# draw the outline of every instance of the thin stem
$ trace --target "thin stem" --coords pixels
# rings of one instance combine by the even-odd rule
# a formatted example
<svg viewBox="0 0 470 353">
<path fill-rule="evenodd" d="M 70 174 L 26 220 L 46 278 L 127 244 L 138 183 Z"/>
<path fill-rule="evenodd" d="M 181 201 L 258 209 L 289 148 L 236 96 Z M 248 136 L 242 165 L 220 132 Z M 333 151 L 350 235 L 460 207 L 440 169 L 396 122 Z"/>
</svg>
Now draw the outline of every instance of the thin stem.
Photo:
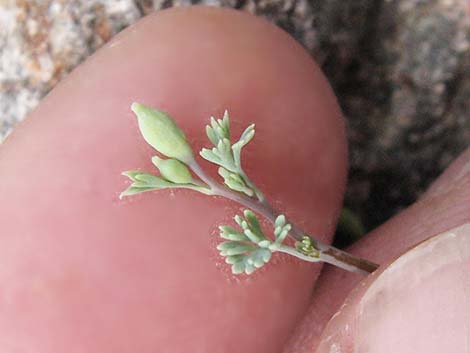
<svg viewBox="0 0 470 353">
<path fill-rule="evenodd" d="M 320 251 L 320 257 L 321 261 L 325 262 L 338 267 L 346 270 L 364 275 L 367 275 L 375 271 L 379 266 L 379 265 L 362 258 L 358 257 L 346 252 L 336 248 L 332 246 L 328 246 L 328 250 Z"/>
<path fill-rule="evenodd" d="M 312 262 L 317 262 L 322 261 L 320 258 L 316 257 L 308 256 L 298 251 L 294 248 L 288 246 L 282 245 L 280 245 L 273 250 L 280 252 L 285 253 L 298 258 L 305 261 Z"/>
<path fill-rule="evenodd" d="M 317 262 L 322 261 L 333 265 L 348 271 L 366 275 L 373 272 L 372 265 L 374 264 L 370 263 L 369 267 L 362 266 L 362 262 L 369 262 L 366 260 L 360 259 L 361 262 L 354 266 L 354 260 L 346 261 L 338 261 L 337 258 L 323 252 L 320 252 L 320 257 L 316 257 L 308 256 L 291 247 L 283 245 L 279 245 L 275 250 L 281 252 L 294 256 L 305 261 L 312 262 Z M 346 256 L 351 257 L 351 255 L 347 253 L 343 252 Z"/>
<path fill-rule="evenodd" d="M 260 214 L 267 218 L 270 222 L 274 223 L 276 216 L 275 210 L 266 202 L 258 202 L 243 194 L 235 192 L 221 185 L 215 181 L 212 177 L 205 173 L 205 172 L 196 161 L 187 164 L 193 171 L 203 182 L 209 186 L 212 191 L 214 195 L 221 196 L 236 202 L 255 211 Z"/>
<path fill-rule="evenodd" d="M 360 258 L 329 245 L 321 242 L 313 238 L 294 224 L 286 219 L 286 222 L 291 224 L 292 228 L 288 235 L 296 241 L 302 241 L 306 236 L 310 238 L 314 246 L 320 253 L 320 258 L 311 257 L 289 247 L 280 247 L 279 251 L 287 253 L 311 262 L 322 261 L 352 272 L 363 274 L 368 274 L 374 272 L 378 267 L 378 265 L 367 260 Z M 267 219 L 273 224 L 279 213 L 264 199 L 261 201 L 256 201 L 251 198 L 240 193 L 237 193 L 221 185 L 205 172 L 195 160 L 187 164 L 192 170 L 211 190 L 213 195 L 221 196 L 236 202 L 260 214 Z"/>
</svg>

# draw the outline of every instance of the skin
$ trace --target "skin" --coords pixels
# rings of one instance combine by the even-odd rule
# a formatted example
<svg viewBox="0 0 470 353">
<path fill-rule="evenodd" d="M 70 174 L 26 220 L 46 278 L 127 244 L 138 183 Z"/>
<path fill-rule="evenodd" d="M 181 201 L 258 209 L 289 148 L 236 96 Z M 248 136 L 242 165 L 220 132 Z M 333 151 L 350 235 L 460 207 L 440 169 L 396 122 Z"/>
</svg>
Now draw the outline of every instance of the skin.
<svg viewBox="0 0 470 353">
<path fill-rule="evenodd" d="M 349 307 L 326 325 L 361 277 L 327 267 L 317 282 L 320 267 L 278 255 L 264 268 L 250 277 L 233 277 L 215 251 L 217 225 L 228 222 L 240 208 L 230 202 L 185 191 L 147 193 L 120 202 L 118 195 L 128 184 L 119 172 L 131 169 L 154 170 L 149 158 L 156 153 L 140 137 L 136 120 L 128 107 L 134 100 L 168 111 L 182 126 L 196 151 L 207 144 L 203 129 L 210 115 L 220 116 L 227 107 L 231 114 L 235 136 L 253 120 L 257 125 L 257 136 L 245 153 L 244 166 L 276 207 L 284 212 L 300 226 L 325 241 L 330 241 L 343 195 L 346 170 L 346 141 L 340 111 L 325 78 L 301 47 L 280 30 L 259 19 L 230 10 L 197 7 L 186 9 L 172 9 L 151 15 L 113 39 L 57 87 L 0 148 L 0 259 L 0 351 L 20 353 L 123 353 L 186 352 L 249 353 L 300 352 L 331 351 L 333 343 L 341 345 L 341 353 L 354 351 L 359 337 L 362 345 L 368 337 L 342 335 L 345 325 L 358 319 L 357 305 L 368 291 L 356 290 Z M 350 251 L 385 265 L 360 288 L 373 288 L 387 265 L 416 243 L 470 220 L 468 189 L 470 185 L 470 152 L 466 153 L 439 179 L 422 200 L 357 243 Z M 416 317 L 410 317 L 407 329 L 420 327 Z M 341 333 L 331 341 L 331 332 Z"/>
<path fill-rule="evenodd" d="M 410 249 L 422 241 L 460 227 L 466 225 L 457 232 L 466 234 L 468 243 L 468 226 L 470 219 L 470 149 L 467 149 L 433 184 L 420 200 L 366 236 L 360 241 L 352 246 L 349 251 L 377 262 L 383 264 L 376 275 L 361 282 L 362 278 L 331 268 L 325 268 L 315 288 L 310 306 L 307 313 L 290 338 L 283 352 L 315 352 L 319 345 L 324 346 L 320 352 L 328 351 L 334 342 L 342 346 L 341 352 L 354 352 L 354 335 L 344 332 L 342 328 L 353 323 L 360 317 L 356 310 L 366 290 L 375 278 L 399 257 Z M 414 334 L 416 341 L 427 340 L 429 333 L 423 330 L 415 330 L 430 320 L 423 316 L 409 316 L 410 325 L 415 328 Z M 403 279 L 412 276 L 421 277 L 422 266 L 417 266 L 403 271 Z M 424 351 L 435 352 L 450 351 L 446 348 L 435 344 Z M 470 285 L 470 277 L 464 276 L 454 282 Z M 470 304 L 467 300 L 459 302 L 464 313 L 465 307 L 470 313 Z M 399 309 L 405 313 L 414 308 L 412 304 L 405 304 Z M 454 293 L 446 293 L 445 298 L 451 298 L 462 289 L 456 284 Z M 342 305 L 346 299 L 350 304 L 351 310 L 343 310 Z M 333 331 L 340 333 L 332 340 L 328 338 Z M 461 270 L 469 271 L 468 264 L 459 265 Z M 436 310 L 430 302 L 427 310 L 431 311 Z M 409 327 L 402 327 L 403 332 L 410 331 Z M 431 293 L 424 293 L 421 297 L 429 297 Z M 328 322 L 336 314 L 336 321 Z M 390 335 L 390 341 L 394 340 L 394 335 Z M 384 341 L 382 345 L 387 346 L 388 342 Z M 462 258 L 470 255 L 466 252 Z M 423 284 L 428 279 L 422 278 Z M 328 323 L 328 331 L 324 331 Z M 465 334 L 470 337 L 470 331 Z"/>
<path fill-rule="evenodd" d="M 398 345 L 401 353 L 424 352 L 435 353 L 444 352 L 468 352 L 470 332 L 468 324 L 470 317 L 470 301 L 468 295 L 470 288 L 470 280 L 468 276 L 470 269 L 470 222 L 431 238 L 419 244 L 392 262 L 384 266 L 363 281 L 352 291 L 322 332 L 316 353 L 328 353 L 335 349 L 340 352 L 361 352 L 365 353 L 378 352 L 388 353 L 396 352 Z"/>
<path fill-rule="evenodd" d="M 246 169 L 275 205 L 301 226 L 326 241 L 330 240 L 341 203 L 345 179 L 346 152 L 343 123 L 335 98 L 321 73 L 301 47 L 285 33 L 262 20 L 233 11 L 203 8 L 163 11 L 147 18 L 119 35 L 60 84 L 7 140 L 0 150 L 1 187 L 0 216 L 0 256 L 2 260 L 0 314 L 0 351 L 28 353 L 91 352 L 111 353 L 198 352 L 273 352 L 281 346 L 306 309 L 320 266 L 306 264 L 289 257 L 276 255 L 270 265 L 251 277 L 233 277 L 214 247 L 219 240 L 215 228 L 222 222 L 227 223 L 241 209 L 233 203 L 187 191 L 147 193 L 120 202 L 118 195 L 129 184 L 120 172 L 131 169 L 155 170 L 149 159 L 156 153 L 141 137 L 130 104 L 137 101 L 165 110 L 175 118 L 187 134 L 195 151 L 208 144 L 203 130 L 211 115 L 221 116 L 226 108 L 230 109 L 235 136 L 254 120 L 257 125 L 256 147 L 247 146 L 244 161 Z"/>
</svg>

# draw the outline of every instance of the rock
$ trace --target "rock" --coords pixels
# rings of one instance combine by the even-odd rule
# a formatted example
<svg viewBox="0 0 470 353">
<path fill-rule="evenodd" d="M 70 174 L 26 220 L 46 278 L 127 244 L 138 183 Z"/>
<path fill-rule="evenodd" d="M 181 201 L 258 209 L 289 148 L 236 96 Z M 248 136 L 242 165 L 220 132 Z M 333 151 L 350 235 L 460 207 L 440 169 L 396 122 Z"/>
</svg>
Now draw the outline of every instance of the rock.
<svg viewBox="0 0 470 353">
<path fill-rule="evenodd" d="M 235 8 L 265 17 L 287 31 L 310 51 L 330 80 L 347 118 L 350 147 L 351 172 L 345 204 L 359 215 L 369 230 L 414 201 L 458 153 L 470 145 L 470 47 L 468 39 L 470 34 L 470 11 L 465 0 L 323 0 L 319 1 L 297 0 L 94 0 L 47 1 L 7 0 L 0 3 L 0 139 L 38 103 L 70 71 L 118 32 L 155 9 L 198 3 Z"/>
<path fill-rule="evenodd" d="M 468 112 L 470 105 L 470 45 L 468 40 L 470 32 L 470 10 L 465 1 L 456 0 L 434 1 L 403 0 L 399 1 L 385 1 L 375 11 L 375 20 L 362 39 L 357 57 L 353 58 L 354 71 L 343 80 L 334 82 L 341 103 L 348 118 L 351 153 L 351 176 L 346 201 L 349 206 L 360 213 L 368 228 L 378 225 L 404 207 L 412 203 L 458 154 L 470 145 L 470 116 Z"/>
<path fill-rule="evenodd" d="M 5 136 L 10 129 L 38 104 L 41 99 L 69 72 L 119 31 L 138 19 L 142 15 L 134 1 L 111 0 L 103 1 L 92 0 L 88 1 L 62 1 L 58 0 L 48 1 L 31 1 L 25 0 L 15 1 L 0 2 L 0 138 Z"/>
</svg>

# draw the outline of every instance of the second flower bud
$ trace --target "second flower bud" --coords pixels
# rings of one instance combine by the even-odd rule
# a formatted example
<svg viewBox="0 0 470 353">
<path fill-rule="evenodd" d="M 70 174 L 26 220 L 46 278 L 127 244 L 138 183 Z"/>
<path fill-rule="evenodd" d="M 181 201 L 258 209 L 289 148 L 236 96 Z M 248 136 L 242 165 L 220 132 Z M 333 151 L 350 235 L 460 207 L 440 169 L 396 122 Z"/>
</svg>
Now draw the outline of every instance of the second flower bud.
<svg viewBox="0 0 470 353">
<path fill-rule="evenodd" d="M 192 176 L 187 166 L 183 163 L 178 160 L 174 159 L 162 159 L 157 156 L 152 157 L 152 162 L 159 170 L 162 177 L 171 182 L 178 184 L 187 184 L 192 182 L 193 180 Z"/>
</svg>

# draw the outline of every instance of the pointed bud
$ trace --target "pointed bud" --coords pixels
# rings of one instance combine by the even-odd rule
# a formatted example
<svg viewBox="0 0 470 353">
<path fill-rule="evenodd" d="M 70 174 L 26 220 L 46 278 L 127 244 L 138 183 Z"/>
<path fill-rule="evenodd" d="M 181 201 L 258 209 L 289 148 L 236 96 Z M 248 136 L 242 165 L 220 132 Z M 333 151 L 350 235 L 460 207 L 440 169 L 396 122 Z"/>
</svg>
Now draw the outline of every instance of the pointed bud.
<svg viewBox="0 0 470 353">
<path fill-rule="evenodd" d="M 193 153 L 191 148 L 187 142 L 184 133 L 168 115 L 158 110 L 151 108 L 139 103 L 133 103 L 131 109 L 136 115 L 141 133 L 148 144 L 167 157 L 178 159 L 180 161 L 187 163 L 193 160 Z"/>
<path fill-rule="evenodd" d="M 169 181 L 179 184 L 186 184 L 191 183 L 192 179 L 192 175 L 186 165 L 179 161 L 175 159 L 162 159 L 156 156 L 152 157 L 152 163 L 158 168 L 162 177 Z"/>
</svg>

